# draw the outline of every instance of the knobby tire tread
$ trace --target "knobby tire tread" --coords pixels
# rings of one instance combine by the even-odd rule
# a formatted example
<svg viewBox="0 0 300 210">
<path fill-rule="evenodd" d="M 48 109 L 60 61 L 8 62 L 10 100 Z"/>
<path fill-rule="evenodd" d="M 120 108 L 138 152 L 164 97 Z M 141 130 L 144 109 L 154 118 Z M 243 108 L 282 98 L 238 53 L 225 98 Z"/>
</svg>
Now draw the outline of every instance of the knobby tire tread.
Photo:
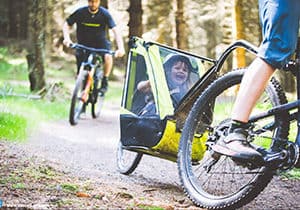
<svg viewBox="0 0 300 210">
<path fill-rule="evenodd" d="M 72 125 L 76 125 L 78 123 L 75 118 L 75 108 L 77 100 L 78 100 L 77 97 L 78 92 L 81 86 L 84 81 L 84 75 L 85 77 L 84 73 L 83 76 L 79 75 L 78 76 L 77 80 L 76 81 L 74 90 L 72 94 L 70 110 L 69 119 L 70 124 Z"/>
<path fill-rule="evenodd" d="M 204 198 L 204 191 L 194 186 L 190 176 L 191 172 L 191 166 L 187 163 L 189 156 L 191 147 L 189 146 L 194 134 L 197 119 L 196 117 L 202 110 L 205 111 L 205 102 L 213 98 L 225 90 L 233 83 L 240 83 L 245 70 L 246 69 L 241 69 L 226 74 L 219 78 L 209 85 L 202 95 L 200 95 L 194 104 L 188 116 L 181 136 L 178 155 L 178 166 L 180 181 L 186 195 L 198 206 L 210 209 L 231 209 L 238 208 L 250 202 L 266 187 L 273 177 L 274 171 L 263 167 L 263 173 L 257 176 L 251 186 L 237 198 L 234 198 L 234 195 L 229 196 L 221 201 L 212 200 L 211 198 L 205 197 L 206 201 L 204 202 L 200 201 Z M 273 77 L 269 84 L 270 88 L 271 88 L 269 92 L 270 96 L 277 104 L 283 104 L 287 102 L 284 92 L 278 82 Z M 288 138 L 289 123 L 285 122 L 283 118 L 278 118 L 278 126 L 279 124 L 278 135 L 282 138 Z M 240 189 L 236 194 L 242 190 Z"/>
</svg>

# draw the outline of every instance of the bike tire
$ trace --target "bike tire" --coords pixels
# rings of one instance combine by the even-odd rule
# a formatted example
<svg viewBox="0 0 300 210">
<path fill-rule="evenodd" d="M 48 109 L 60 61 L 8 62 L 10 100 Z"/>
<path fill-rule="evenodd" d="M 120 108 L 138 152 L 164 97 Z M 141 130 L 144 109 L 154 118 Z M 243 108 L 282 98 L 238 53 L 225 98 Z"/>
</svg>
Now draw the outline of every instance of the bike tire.
<svg viewBox="0 0 300 210">
<path fill-rule="evenodd" d="M 94 119 L 99 117 L 101 113 L 101 112 L 104 102 L 105 97 L 104 94 L 102 95 L 97 95 L 93 97 L 95 97 L 95 101 L 97 102 L 92 102 L 91 105 L 91 110 L 92 116 Z"/>
<path fill-rule="evenodd" d="M 83 71 L 78 76 L 76 80 L 75 87 L 72 94 L 71 103 L 69 114 L 69 121 L 71 125 L 77 125 L 81 113 L 84 106 L 84 102 L 81 99 L 81 94 L 85 84 L 85 79 L 87 76 L 87 72 Z"/>
<path fill-rule="evenodd" d="M 143 153 L 142 153 L 131 151 L 124 149 L 122 144 L 121 141 L 119 141 L 117 153 L 117 168 L 119 172 L 125 175 L 128 175 L 132 173 L 136 168 L 142 159 Z"/>
<path fill-rule="evenodd" d="M 240 83 L 245 69 L 230 72 L 219 78 L 210 85 L 197 100 L 193 106 L 188 116 L 181 136 L 178 155 L 178 167 L 181 184 L 187 196 L 198 206 L 209 209 L 233 209 L 238 208 L 250 202 L 266 187 L 273 177 L 274 173 L 270 168 L 265 167 L 261 167 L 254 169 L 250 169 L 242 165 L 237 164 L 229 157 L 221 156 L 215 157 L 216 154 L 209 150 L 207 146 L 202 159 L 195 162 L 192 158 L 192 146 L 195 133 L 202 135 L 209 129 L 209 136 L 213 135 L 211 130 L 221 123 L 226 126 L 226 118 L 229 119 L 237 91 L 236 89 Z M 272 78 L 258 104 L 252 112 L 265 110 L 271 106 L 283 104 L 287 102 L 284 92 L 277 81 Z M 274 138 L 278 137 L 283 138 L 288 136 L 289 125 L 282 119 L 275 119 L 280 121 L 274 131 L 263 135 L 269 135 Z M 265 137 L 256 136 L 254 144 L 261 145 Z M 212 107 L 212 112 L 207 114 L 208 107 Z M 265 147 L 269 148 L 273 145 L 269 143 Z M 209 120 L 204 119 L 209 116 Z"/>
</svg>

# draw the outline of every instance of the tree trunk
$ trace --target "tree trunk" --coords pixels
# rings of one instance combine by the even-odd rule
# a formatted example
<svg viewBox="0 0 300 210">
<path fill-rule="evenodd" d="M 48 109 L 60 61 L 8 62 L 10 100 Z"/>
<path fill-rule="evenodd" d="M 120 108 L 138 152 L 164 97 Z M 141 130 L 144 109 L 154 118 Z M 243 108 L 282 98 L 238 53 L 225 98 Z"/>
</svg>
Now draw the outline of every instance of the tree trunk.
<svg viewBox="0 0 300 210">
<path fill-rule="evenodd" d="M 45 43 L 46 18 L 47 16 L 46 12 L 47 10 L 47 1 L 36 0 L 32 0 L 30 10 L 30 18 L 32 38 L 32 42 L 33 46 L 29 50 L 29 54 L 27 57 L 29 74 L 30 88 L 31 91 L 38 91 L 44 88 L 46 83 L 45 84 L 44 71 L 44 65 Z"/>
<path fill-rule="evenodd" d="M 296 91 L 296 83 L 295 76 L 290 72 L 280 71 L 276 71 L 276 77 L 279 81 L 284 90 L 284 91 L 288 92 L 293 93 Z"/>
<path fill-rule="evenodd" d="M 28 1 L 24 0 L 20 2 L 21 4 L 20 12 L 21 16 L 20 14 L 20 18 L 19 22 L 20 21 L 19 31 L 20 35 L 19 33 L 19 38 L 24 39 L 28 38 L 27 37 L 28 20 L 29 15 L 28 12 L 29 14 L 28 5 Z"/>
<path fill-rule="evenodd" d="M 137 36 L 141 37 L 143 32 L 142 19 L 142 13 L 143 15 L 142 6 L 142 1 L 140 0 L 130 0 L 130 5 L 128 9 L 127 10 L 129 14 L 129 24 L 128 22 L 129 30 L 129 38 L 133 36 Z"/>
<path fill-rule="evenodd" d="M 34 75 L 35 63 L 35 58 L 34 54 L 27 54 L 26 56 L 28 68 L 28 73 L 29 71 L 28 75 L 30 86 L 30 90 L 33 91 L 34 91 L 36 84 L 36 80 Z"/>
<path fill-rule="evenodd" d="M 4 0 L 0 1 L 0 24 L 1 32 L 0 36 L 1 38 L 5 37 L 4 38 L 8 37 L 9 31 L 9 5 L 9 0 Z M 0 40 L 0 45 L 3 45 L 2 40 Z"/>
<path fill-rule="evenodd" d="M 108 9 L 108 0 L 101 0 L 100 5 L 101 6 L 107 9 Z M 106 36 L 109 41 L 110 38 L 109 33 L 109 29 L 107 28 L 105 29 L 106 33 Z"/>
<path fill-rule="evenodd" d="M 54 10 L 54 0 L 47 0 L 47 11 L 44 12 L 47 14 L 47 15 L 44 21 L 45 23 L 45 53 L 46 55 L 51 53 L 52 52 L 53 52 L 52 44 L 54 40 L 53 39 L 53 31 L 55 31 L 55 28 L 53 28 L 58 26 L 56 24 L 55 26 L 54 14 L 53 16 Z"/>
<path fill-rule="evenodd" d="M 17 38 L 17 31 L 18 19 L 17 21 L 18 13 L 15 11 L 18 11 L 18 2 L 14 1 L 10 1 L 8 2 L 9 12 L 9 37 L 13 38 Z"/>
<path fill-rule="evenodd" d="M 101 0 L 100 6 L 104 7 L 108 9 L 108 0 Z"/>
<path fill-rule="evenodd" d="M 188 50 L 188 29 L 187 24 L 185 20 L 184 13 L 184 0 L 177 0 L 177 6 L 176 19 L 175 17 L 176 23 L 176 38 L 177 48 L 185 50 Z"/>
<path fill-rule="evenodd" d="M 148 31 L 150 36 L 149 38 L 156 41 L 167 45 L 174 46 L 176 45 L 175 34 L 175 23 L 174 19 L 175 19 L 174 15 L 172 12 L 173 2 L 175 1 L 165 0 L 150 0 L 152 1 L 147 1 L 147 5 L 146 9 L 145 14 L 147 14 L 146 19 L 147 22 L 145 26 L 146 27 L 146 31 Z"/>
<path fill-rule="evenodd" d="M 236 40 L 241 39 L 245 39 L 244 31 L 243 16 L 242 11 L 243 5 L 243 1 L 239 0 L 234 0 L 233 11 L 233 39 Z M 245 67 L 246 65 L 245 49 L 239 48 L 233 53 L 233 68 L 238 68 Z"/>
<path fill-rule="evenodd" d="M 27 2 L 23 0 L 24 1 L 9 1 L 8 4 L 9 29 L 8 34 L 9 38 L 26 39 L 27 33 L 27 23 L 28 17 Z"/>
</svg>

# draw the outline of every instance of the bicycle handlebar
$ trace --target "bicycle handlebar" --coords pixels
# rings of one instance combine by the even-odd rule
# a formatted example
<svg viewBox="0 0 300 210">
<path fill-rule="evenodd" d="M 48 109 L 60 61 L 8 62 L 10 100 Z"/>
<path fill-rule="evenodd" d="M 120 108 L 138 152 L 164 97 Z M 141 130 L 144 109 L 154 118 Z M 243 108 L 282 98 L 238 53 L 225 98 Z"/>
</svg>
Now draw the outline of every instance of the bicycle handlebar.
<svg viewBox="0 0 300 210">
<path fill-rule="evenodd" d="M 88 47 L 84 45 L 75 43 L 72 44 L 71 43 L 69 47 L 75 49 L 81 49 L 86 50 L 91 52 L 95 52 L 95 53 L 103 55 L 104 54 L 109 54 L 114 55 L 115 53 L 115 51 L 108 50 L 106 49 L 98 48 L 94 48 Z"/>
</svg>

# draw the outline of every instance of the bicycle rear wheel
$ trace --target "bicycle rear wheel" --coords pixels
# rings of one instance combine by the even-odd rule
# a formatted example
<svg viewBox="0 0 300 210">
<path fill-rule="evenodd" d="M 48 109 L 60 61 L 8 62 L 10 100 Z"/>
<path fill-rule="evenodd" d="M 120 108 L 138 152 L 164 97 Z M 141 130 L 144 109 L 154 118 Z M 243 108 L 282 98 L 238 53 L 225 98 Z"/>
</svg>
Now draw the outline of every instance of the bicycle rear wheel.
<svg viewBox="0 0 300 210">
<path fill-rule="evenodd" d="M 71 102 L 70 110 L 69 115 L 69 121 L 71 125 L 76 125 L 78 122 L 80 115 L 82 112 L 85 105 L 81 98 L 82 96 L 82 90 L 84 90 L 86 78 L 87 78 L 87 73 L 86 71 L 82 71 L 78 76 L 76 81 L 74 90 L 72 95 Z"/>
<path fill-rule="evenodd" d="M 124 149 L 122 144 L 121 141 L 120 141 L 118 145 L 117 158 L 117 168 L 120 173 L 127 175 L 131 174 L 136 168 L 141 160 L 143 153 L 142 153 L 131 151 Z"/>
<path fill-rule="evenodd" d="M 104 95 L 98 95 L 94 96 L 95 98 L 95 102 L 92 102 L 91 107 L 91 111 L 93 119 L 94 118 L 98 118 L 100 115 L 104 102 L 104 97 L 105 99 Z"/>
<path fill-rule="evenodd" d="M 209 86 L 197 100 L 189 114 L 186 122 L 184 126 L 180 141 L 178 157 L 178 164 L 180 180 L 185 192 L 188 196 L 196 205 L 209 209 L 223 209 L 228 208 L 232 209 L 241 207 L 255 198 L 267 185 L 271 180 L 274 173 L 271 169 L 264 167 L 252 167 L 235 162 L 229 157 L 217 154 L 210 150 L 208 143 L 213 143 L 227 132 L 228 124 L 232 109 L 244 71 L 245 70 L 238 70 L 226 74 L 218 79 Z M 267 87 L 252 113 L 265 111 L 273 106 L 288 102 L 278 83 L 273 78 Z M 269 150 L 272 146 L 272 138 L 279 138 L 287 137 L 288 133 L 288 126 L 282 122 L 279 122 L 273 131 L 265 132 L 261 135 L 255 136 L 252 144 Z M 202 135 L 208 133 L 207 149 L 204 153 L 202 160 L 192 160 L 192 148 L 193 140 L 195 135 Z M 274 122 L 274 117 L 269 117 L 265 123 Z M 260 120 L 255 126 L 262 125 Z"/>
</svg>

